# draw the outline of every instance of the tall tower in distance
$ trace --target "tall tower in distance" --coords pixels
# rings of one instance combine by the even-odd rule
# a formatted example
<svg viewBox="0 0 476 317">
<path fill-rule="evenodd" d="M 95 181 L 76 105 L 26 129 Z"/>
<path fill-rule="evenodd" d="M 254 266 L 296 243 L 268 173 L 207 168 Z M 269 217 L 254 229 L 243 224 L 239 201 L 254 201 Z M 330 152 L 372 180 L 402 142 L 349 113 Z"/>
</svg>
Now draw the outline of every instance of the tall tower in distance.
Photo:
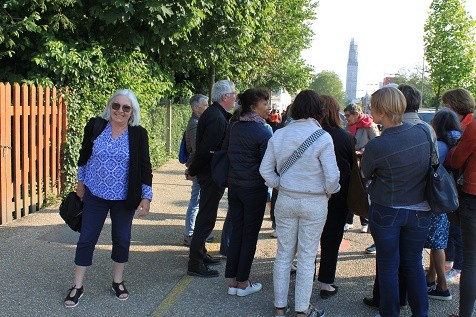
<svg viewBox="0 0 476 317">
<path fill-rule="evenodd" d="M 358 64 L 358 46 L 355 42 L 353 37 L 350 43 L 347 67 L 346 86 L 346 100 L 347 104 L 354 102 L 356 98 L 357 88 Z"/>
</svg>

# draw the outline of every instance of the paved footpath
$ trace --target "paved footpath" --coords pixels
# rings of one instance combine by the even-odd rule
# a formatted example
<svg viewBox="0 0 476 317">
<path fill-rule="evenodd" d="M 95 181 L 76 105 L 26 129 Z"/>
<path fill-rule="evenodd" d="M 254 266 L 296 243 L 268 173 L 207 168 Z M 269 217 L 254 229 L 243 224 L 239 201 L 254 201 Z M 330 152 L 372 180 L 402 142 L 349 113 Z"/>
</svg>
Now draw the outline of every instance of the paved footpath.
<svg viewBox="0 0 476 317">
<path fill-rule="evenodd" d="M 57 209 L 47 209 L 0 227 L 0 316 L 134 316 L 179 316 L 184 317 L 273 316 L 272 266 L 276 248 L 276 239 L 270 238 L 271 224 L 267 213 L 260 235 L 251 278 L 263 284 L 262 291 L 243 298 L 227 295 L 227 282 L 224 276 L 225 261 L 217 267 L 221 275 L 217 278 L 193 278 L 186 275 L 188 249 L 181 245 L 186 207 L 190 191 L 190 182 L 183 178 L 184 166 L 172 160 L 154 174 L 153 187 L 155 195 L 151 208 L 151 214 L 145 219 L 134 219 L 132 243 L 129 263 L 126 269 L 125 280 L 130 293 L 130 300 L 120 301 L 114 298 L 110 290 L 112 279 L 110 253 L 110 219 L 107 220 L 95 251 L 93 266 L 88 269 L 85 282 L 85 293 L 77 307 L 72 309 L 65 309 L 62 302 L 71 284 L 74 252 L 78 234 L 72 231 L 62 222 Z M 315 306 L 326 309 L 326 317 L 375 316 L 377 311 L 364 305 L 361 298 L 371 294 L 375 256 L 363 254 L 363 250 L 372 242 L 369 234 L 361 234 L 358 228 L 346 233 L 337 269 L 336 283 L 339 287 L 339 294 L 327 300 L 320 299 L 316 285 L 313 292 L 312 302 Z M 441 317 L 457 311 L 458 285 L 450 285 L 454 300 L 447 302 L 430 300 L 430 316 Z M 219 247 L 219 238 L 227 208 L 226 193 L 221 203 L 215 233 L 215 242 L 207 245 L 214 255 Z M 410 309 L 404 309 L 401 316 L 411 316 Z M 290 303 L 293 307 L 293 284 L 290 289 Z M 425 250 L 425 262 L 429 258 Z"/>
</svg>

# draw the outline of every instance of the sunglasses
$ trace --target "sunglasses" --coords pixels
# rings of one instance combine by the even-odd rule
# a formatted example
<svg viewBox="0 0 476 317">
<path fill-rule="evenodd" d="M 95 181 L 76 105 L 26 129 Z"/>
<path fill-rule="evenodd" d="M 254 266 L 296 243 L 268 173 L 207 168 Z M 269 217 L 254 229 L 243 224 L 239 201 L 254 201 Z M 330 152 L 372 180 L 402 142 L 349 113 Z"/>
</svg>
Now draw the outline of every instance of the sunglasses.
<svg viewBox="0 0 476 317">
<path fill-rule="evenodd" d="M 118 110 L 122 108 L 122 110 L 124 113 L 128 113 L 131 112 L 132 108 L 130 105 L 122 105 L 116 102 L 115 102 L 111 104 L 111 108 L 114 110 Z"/>
</svg>

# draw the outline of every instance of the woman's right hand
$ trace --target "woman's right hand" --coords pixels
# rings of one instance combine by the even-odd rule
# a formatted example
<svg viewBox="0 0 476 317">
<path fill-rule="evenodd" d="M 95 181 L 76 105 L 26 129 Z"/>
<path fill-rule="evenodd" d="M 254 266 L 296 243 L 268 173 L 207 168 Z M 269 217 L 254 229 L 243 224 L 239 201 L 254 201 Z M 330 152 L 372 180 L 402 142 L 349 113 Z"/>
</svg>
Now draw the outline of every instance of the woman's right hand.
<svg viewBox="0 0 476 317">
<path fill-rule="evenodd" d="M 85 186 L 83 182 L 78 181 L 77 185 L 76 194 L 80 199 L 82 202 L 85 192 Z"/>
</svg>

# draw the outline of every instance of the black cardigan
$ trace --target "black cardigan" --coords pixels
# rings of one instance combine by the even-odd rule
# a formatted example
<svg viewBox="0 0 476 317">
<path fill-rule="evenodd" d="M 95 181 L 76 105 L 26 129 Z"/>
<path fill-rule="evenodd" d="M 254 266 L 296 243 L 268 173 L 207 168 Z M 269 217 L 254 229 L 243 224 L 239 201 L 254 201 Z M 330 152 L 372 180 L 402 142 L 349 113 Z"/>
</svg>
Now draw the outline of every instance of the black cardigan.
<svg viewBox="0 0 476 317">
<path fill-rule="evenodd" d="M 129 163 L 128 192 L 126 202 L 126 206 L 132 210 L 136 210 L 142 198 L 142 184 L 152 186 L 152 171 L 149 152 L 148 135 L 146 129 L 140 126 L 128 126 L 129 142 L 129 150 L 130 158 Z M 82 166 L 86 165 L 92 153 L 93 141 L 93 129 L 96 118 L 91 118 L 84 128 L 84 135 L 78 161 L 78 166 Z M 99 118 L 99 120 L 103 120 L 105 124 L 106 120 Z M 105 128 L 106 124 L 103 125 L 103 129 Z"/>
</svg>

